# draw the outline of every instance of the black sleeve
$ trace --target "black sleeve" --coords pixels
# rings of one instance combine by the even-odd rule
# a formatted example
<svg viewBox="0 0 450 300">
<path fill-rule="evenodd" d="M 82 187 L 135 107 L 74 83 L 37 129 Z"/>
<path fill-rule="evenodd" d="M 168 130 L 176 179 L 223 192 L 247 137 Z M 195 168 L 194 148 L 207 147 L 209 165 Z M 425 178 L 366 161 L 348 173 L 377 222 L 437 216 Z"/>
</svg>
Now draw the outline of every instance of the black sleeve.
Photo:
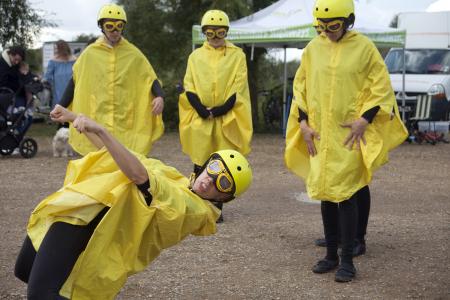
<svg viewBox="0 0 450 300">
<path fill-rule="evenodd" d="M 308 116 L 304 111 L 299 108 L 298 107 L 299 115 L 298 121 L 299 123 L 304 120 L 308 121 Z"/>
<path fill-rule="evenodd" d="M 141 192 L 143 195 L 148 206 L 150 206 L 150 205 L 152 201 L 152 196 L 149 191 L 150 186 L 150 182 L 148 179 L 147 181 L 141 184 L 136 184 L 138 188 Z"/>
<path fill-rule="evenodd" d="M 380 106 L 376 106 L 363 113 L 362 117 L 368 121 L 369 123 L 373 123 L 372 122 L 374 118 L 378 112 L 380 108 Z"/>
<path fill-rule="evenodd" d="M 223 105 L 214 107 L 211 110 L 212 113 L 214 117 L 216 117 L 224 115 L 230 111 L 233 107 L 236 101 L 236 94 L 231 95 L 228 99 Z"/>
<path fill-rule="evenodd" d="M 73 79 L 73 77 L 71 77 L 66 87 L 62 97 L 59 104 L 64 107 L 66 108 L 72 103 L 74 95 L 74 89 L 75 85 Z"/>
<path fill-rule="evenodd" d="M 197 112 L 201 118 L 205 119 L 209 117 L 210 113 L 206 108 L 200 101 L 199 97 L 194 93 L 190 92 L 186 92 L 186 97 L 187 95 L 188 100 L 191 105 Z"/>
<path fill-rule="evenodd" d="M 163 90 L 158 80 L 156 79 L 155 79 L 152 84 L 151 90 L 152 94 L 156 97 L 163 97 L 163 99 L 165 95 Z"/>
</svg>

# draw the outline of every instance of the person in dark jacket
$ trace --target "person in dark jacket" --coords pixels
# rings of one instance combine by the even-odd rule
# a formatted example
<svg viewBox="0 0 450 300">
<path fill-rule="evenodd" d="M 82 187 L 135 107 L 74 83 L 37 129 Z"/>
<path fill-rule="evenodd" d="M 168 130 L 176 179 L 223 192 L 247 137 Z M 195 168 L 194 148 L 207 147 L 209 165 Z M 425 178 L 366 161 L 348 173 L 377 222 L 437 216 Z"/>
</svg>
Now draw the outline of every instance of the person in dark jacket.
<svg viewBox="0 0 450 300">
<path fill-rule="evenodd" d="M 19 66 L 22 61 L 25 60 L 25 49 L 19 46 L 14 46 L 10 48 L 3 51 L 0 58 L 0 87 L 5 87 L 10 88 L 13 92 L 17 92 L 21 85 L 19 75 Z"/>
</svg>

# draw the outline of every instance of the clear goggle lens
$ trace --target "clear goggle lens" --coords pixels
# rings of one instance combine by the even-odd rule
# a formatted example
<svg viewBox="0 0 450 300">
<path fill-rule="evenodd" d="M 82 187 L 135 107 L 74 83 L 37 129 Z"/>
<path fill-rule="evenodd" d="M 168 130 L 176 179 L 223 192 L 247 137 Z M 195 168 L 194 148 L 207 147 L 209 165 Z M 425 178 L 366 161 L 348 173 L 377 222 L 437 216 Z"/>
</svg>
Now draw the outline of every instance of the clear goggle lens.
<svg viewBox="0 0 450 300">
<path fill-rule="evenodd" d="M 229 174 L 222 161 L 217 159 L 212 159 L 208 164 L 206 169 L 209 176 L 214 179 L 216 187 L 220 192 L 227 193 L 231 192 L 233 188 L 234 184 L 233 180 L 230 174 Z"/>
<path fill-rule="evenodd" d="M 227 34 L 227 30 L 224 28 L 220 28 L 215 30 L 213 29 L 209 29 L 205 30 L 204 34 L 209 38 L 211 39 L 215 37 L 219 38 L 220 39 L 225 38 Z"/>
</svg>

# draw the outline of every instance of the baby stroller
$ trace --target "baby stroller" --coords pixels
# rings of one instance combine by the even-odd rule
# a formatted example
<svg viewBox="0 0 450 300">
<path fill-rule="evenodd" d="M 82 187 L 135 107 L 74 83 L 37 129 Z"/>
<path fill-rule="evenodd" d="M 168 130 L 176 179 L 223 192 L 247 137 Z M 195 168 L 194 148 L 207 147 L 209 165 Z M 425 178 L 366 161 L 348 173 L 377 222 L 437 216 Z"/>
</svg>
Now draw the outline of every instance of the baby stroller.
<svg viewBox="0 0 450 300">
<path fill-rule="evenodd" d="M 30 124 L 26 125 L 24 130 L 24 122 L 32 121 L 29 114 L 33 105 L 33 101 L 31 101 L 24 107 L 18 110 L 15 110 L 14 105 L 16 95 L 11 89 L 4 87 L 0 87 L 0 155 L 4 156 L 11 155 L 17 147 L 22 157 L 27 158 L 31 158 L 36 155 L 38 148 L 37 142 L 33 139 L 29 137 L 25 137 L 25 134 Z M 34 95 L 40 88 L 40 82 L 35 82 L 24 87 Z"/>
</svg>

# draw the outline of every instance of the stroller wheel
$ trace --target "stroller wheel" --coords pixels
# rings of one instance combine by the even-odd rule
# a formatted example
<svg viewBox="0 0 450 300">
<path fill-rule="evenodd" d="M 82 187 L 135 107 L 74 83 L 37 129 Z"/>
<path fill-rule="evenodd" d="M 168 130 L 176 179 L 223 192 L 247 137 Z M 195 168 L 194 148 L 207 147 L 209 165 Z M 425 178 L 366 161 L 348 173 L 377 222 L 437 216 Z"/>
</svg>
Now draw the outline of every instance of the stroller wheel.
<svg viewBox="0 0 450 300">
<path fill-rule="evenodd" d="M 19 150 L 22 157 L 27 158 L 31 158 L 35 156 L 37 152 L 38 148 L 37 142 L 34 139 L 30 138 L 23 138 L 19 145 Z"/>
</svg>

